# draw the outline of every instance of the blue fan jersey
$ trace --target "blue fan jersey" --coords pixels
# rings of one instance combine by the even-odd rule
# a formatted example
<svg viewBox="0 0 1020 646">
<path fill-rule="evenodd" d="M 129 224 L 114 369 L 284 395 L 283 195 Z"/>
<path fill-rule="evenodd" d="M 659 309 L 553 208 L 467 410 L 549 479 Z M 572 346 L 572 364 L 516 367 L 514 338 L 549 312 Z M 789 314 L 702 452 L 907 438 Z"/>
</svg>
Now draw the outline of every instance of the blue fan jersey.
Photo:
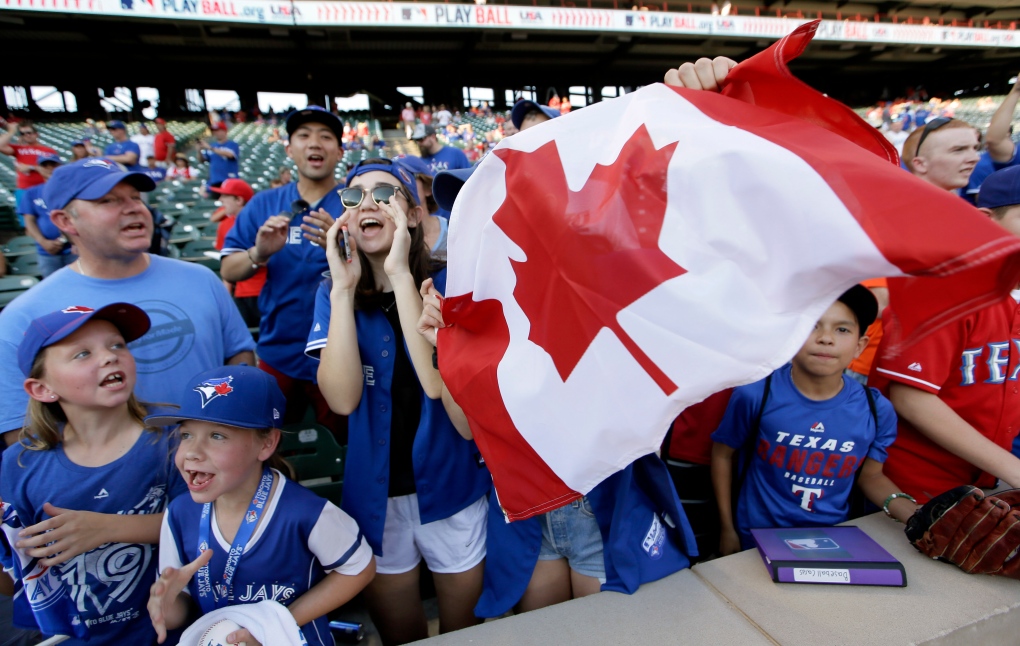
<svg viewBox="0 0 1020 646">
<path fill-rule="evenodd" d="M 462 150 L 449 146 L 445 146 L 433 155 L 423 155 L 422 160 L 429 165 L 431 172 L 433 176 L 441 171 L 470 168 L 471 164 Z"/>
<path fill-rule="evenodd" d="M 128 171 L 138 171 L 144 168 L 141 164 L 144 160 L 141 159 L 141 153 L 140 148 L 136 142 L 129 141 L 119 142 L 114 141 L 105 147 L 104 152 L 105 157 L 120 155 L 132 152 L 138 156 L 136 163 L 132 165 L 124 164 Z"/>
<path fill-rule="evenodd" d="M 233 598 L 227 605 L 245 604 L 271 600 L 288 606 L 332 572 L 354 576 L 366 568 L 371 560 L 372 553 L 353 519 L 334 505 L 294 482 L 287 480 L 277 470 L 276 484 L 263 516 L 240 558 L 233 579 Z M 199 557 L 199 522 L 203 505 L 193 501 L 189 495 L 173 501 L 164 519 L 159 558 L 160 571 L 167 567 L 180 567 Z M 211 548 L 214 553 L 210 563 L 211 577 L 215 580 L 222 576 L 231 546 L 219 532 L 214 509 L 211 520 Z M 332 646 L 334 642 L 328 626 L 328 619 L 325 615 L 301 627 L 309 646 Z M 194 598 L 198 593 L 197 577 L 193 577 L 185 591 Z"/>
<path fill-rule="evenodd" d="M 361 401 L 349 418 L 349 444 L 342 507 L 355 518 L 376 554 L 382 554 L 382 539 L 388 495 L 392 396 L 391 391 L 396 353 L 393 330 L 381 309 L 354 311 L 364 382 Z M 471 505 L 491 488 L 491 477 L 473 441 L 463 439 L 453 426 L 441 401 L 428 398 L 421 392 L 422 410 L 412 452 L 415 484 L 422 524 L 447 518 Z M 329 281 L 322 281 L 315 302 L 313 322 L 305 351 L 317 358 L 326 343 L 331 309 Z M 432 276 L 439 292 L 445 291 L 446 269 Z"/>
<path fill-rule="evenodd" d="M 774 373 L 757 437 L 749 438 L 764 392 L 764 380 L 734 389 L 724 417 L 712 439 L 735 449 L 742 459 L 748 440 L 755 444 L 738 499 L 735 524 L 744 548 L 754 547 L 749 529 L 835 525 L 846 520 L 849 512 L 849 499 L 856 473 L 866 458 L 885 463 L 888 447 L 895 441 L 897 419 L 891 403 L 876 390 L 872 389 L 878 420 L 877 429 L 863 386 L 845 376 L 843 388 L 835 397 L 822 401 L 809 400 L 795 388 L 791 376 L 791 365 L 787 364 Z"/>
<path fill-rule="evenodd" d="M 267 265 L 268 277 L 258 300 L 261 316 L 258 354 L 272 367 L 293 378 L 314 381 L 317 366 L 304 352 L 314 308 L 316 289 L 328 264 L 324 250 L 303 237 L 301 227 L 303 216 L 293 217 L 286 245 L 271 257 Z M 258 229 L 273 215 L 291 212 L 291 204 L 301 198 L 296 182 L 285 186 L 260 192 L 244 207 L 224 242 L 223 254 L 243 253 L 254 246 Z M 342 214 L 343 209 L 336 191 L 330 191 L 312 210 L 322 208 L 335 218 Z"/>
<path fill-rule="evenodd" d="M 174 465 L 170 433 L 144 431 L 133 447 L 122 457 L 102 467 L 86 467 L 75 464 L 66 456 L 61 445 L 46 451 L 32 451 L 15 444 L 4 451 L 0 471 L 0 497 L 14 508 L 25 527 L 50 518 L 42 510 L 46 501 L 59 508 L 114 514 L 162 514 L 169 500 L 187 493 L 187 488 Z M 155 635 L 146 608 L 150 587 L 157 575 L 156 545 L 111 543 L 99 547 L 52 568 L 75 604 L 90 633 L 88 644 L 145 644 L 153 642 Z M 33 606 L 39 607 L 39 597 L 60 594 L 60 589 L 45 589 L 38 583 L 26 581 L 15 599 L 15 617 L 25 617 L 30 596 Z M 65 644 L 85 644 L 80 640 L 72 639 Z"/>
</svg>

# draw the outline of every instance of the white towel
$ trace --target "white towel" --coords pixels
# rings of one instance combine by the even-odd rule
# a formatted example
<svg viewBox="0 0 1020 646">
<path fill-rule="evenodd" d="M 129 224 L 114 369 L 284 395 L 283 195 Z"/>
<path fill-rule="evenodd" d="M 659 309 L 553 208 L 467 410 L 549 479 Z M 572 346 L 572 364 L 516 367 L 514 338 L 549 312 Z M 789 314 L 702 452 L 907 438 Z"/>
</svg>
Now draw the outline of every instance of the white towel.
<svg viewBox="0 0 1020 646">
<path fill-rule="evenodd" d="M 205 630 L 221 620 L 230 620 L 247 629 L 264 646 L 307 646 L 307 642 L 290 612 L 282 605 L 275 601 L 268 600 L 253 604 L 243 604 L 225 607 L 202 616 L 184 632 L 179 642 L 179 646 L 196 646 Z"/>
</svg>

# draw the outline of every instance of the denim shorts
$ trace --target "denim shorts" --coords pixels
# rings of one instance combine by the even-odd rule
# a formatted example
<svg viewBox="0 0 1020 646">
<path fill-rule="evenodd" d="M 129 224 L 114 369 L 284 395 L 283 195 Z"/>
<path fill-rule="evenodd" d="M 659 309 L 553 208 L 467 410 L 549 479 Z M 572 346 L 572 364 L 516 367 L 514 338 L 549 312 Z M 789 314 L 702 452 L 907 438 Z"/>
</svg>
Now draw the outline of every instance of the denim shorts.
<svg viewBox="0 0 1020 646">
<path fill-rule="evenodd" d="M 566 558 L 571 569 L 583 575 L 595 578 L 604 584 L 606 580 L 602 538 L 599 526 L 587 498 L 584 497 L 565 506 L 546 513 L 541 517 L 542 527 L 542 543 L 538 560 L 551 560 Z"/>
</svg>

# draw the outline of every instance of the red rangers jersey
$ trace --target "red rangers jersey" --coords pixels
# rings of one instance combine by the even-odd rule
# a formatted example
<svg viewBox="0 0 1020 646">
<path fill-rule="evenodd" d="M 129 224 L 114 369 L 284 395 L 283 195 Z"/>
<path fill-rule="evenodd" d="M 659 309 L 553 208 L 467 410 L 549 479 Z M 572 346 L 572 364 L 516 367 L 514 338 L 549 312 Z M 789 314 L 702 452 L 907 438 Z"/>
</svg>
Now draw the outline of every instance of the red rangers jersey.
<svg viewBox="0 0 1020 646">
<path fill-rule="evenodd" d="M 1008 452 L 1020 428 L 1020 307 L 1014 298 L 1006 297 L 999 302 L 940 329 L 905 349 L 897 356 L 892 356 L 886 343 L 881 344 L 869 383 L 887 394 L 890 381 L 902 383 L 936 395 L 976 430 Z M 953 487 L 965 484 L 987 487 L 995 486 L 995 478 L 938 446 L 901 418 L 898 424 L 898 438 L 889 450 L 884 472 L 898 485 L 922 503 Z M 889 329 L 895 324 L 892 317 L 883 317 Z"/>
</svg>

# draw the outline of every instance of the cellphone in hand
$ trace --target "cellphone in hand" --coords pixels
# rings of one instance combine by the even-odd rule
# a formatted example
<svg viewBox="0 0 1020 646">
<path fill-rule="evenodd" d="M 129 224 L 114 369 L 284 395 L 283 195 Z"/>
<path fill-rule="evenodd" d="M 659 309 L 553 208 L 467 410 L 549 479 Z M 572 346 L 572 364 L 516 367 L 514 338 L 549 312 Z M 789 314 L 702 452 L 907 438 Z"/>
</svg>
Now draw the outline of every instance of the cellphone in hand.
<svg viewBox="0 0 1020 646">
<path fill-rule="evenodd" d="M 350 244 L 350 240 L 348 230 L 346 226 L 342 226 L 341 230 L 343 238 L 343 252 L 345 259 L 347 263 L 352 263 L 352 254 Z"/>
</svg>

